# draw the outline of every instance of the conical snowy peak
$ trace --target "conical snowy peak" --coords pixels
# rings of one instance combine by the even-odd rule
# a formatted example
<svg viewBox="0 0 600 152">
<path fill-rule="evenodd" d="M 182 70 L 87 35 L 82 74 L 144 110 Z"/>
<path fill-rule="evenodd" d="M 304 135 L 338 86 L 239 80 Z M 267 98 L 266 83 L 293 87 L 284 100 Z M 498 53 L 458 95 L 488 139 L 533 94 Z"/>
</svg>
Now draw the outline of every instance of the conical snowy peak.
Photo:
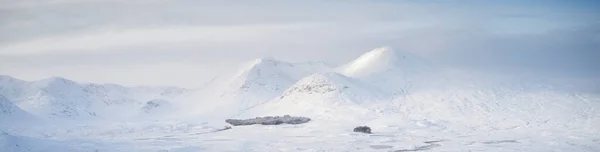
<svg viewBox="0 0 600 152">
<path fill-rule="evenodd" d="M 235 74 L 223 76 L 213 80 L 203 88 L 184 100 L 189 101 L 193 101 L 202 100 L 213 103 L 217 102 L 221 105 L 215 105 L 237 110 L 250 108 L 273 99 L 279 96 L 297 81 L 311 74 L 323 71 L 330 71 L 332 68 L 322 63 L 311 62 L 293 63 L 281 61 L 271 58 L 263 58 L 254 60 L 243 65 Z"/>
<path fill-rule="evenodd" d="M 261 58 L 253 61 L 248 65 L 240 70 L 228 83 L 229 88 L 230 87 L 246 89 L 257 87 L 273 91 L 280 92 L 276 90 L 282 91 L 296 81 L 308 75 L 326 69 L 330 69 L 323 64 L 291 63 L 277 60 L 273 58 Z"/>
<path fill-rule="evenodd" d="M 265 70 L 274 69 L 281 70 L 285 72 L 293 72 L 298 70 L 301 71 L 311 71 L 311 73 L 313 73 L 312 71 L 323 71 L 328 70 L 332 67 L 331 66 L 325 63 L 321 62 L 299 62 L 295 63 L 278 60 L 274 58 L 270 57 L 266 57 L 268 58 L 262 58 L 256 59 L 252 61 L 247 64 L 242 68 L 240 73 L 249 72 L 256 72 L 259 70 Z"/>
<path fill-rule="evenodd" d="M 247 88 L 251 85 L 256 84 L 262 84 L 266 85 L 270 84 L 277 85 L 281 84 L 281 81 L 287 82 L 292 80 L 291 76 L 286 72 L 293 67 L 290 63 L 280 61 L 270 58 L 261 58 L 253 61 L 248 65 L 240 70 L 237 75 L 232 78 L 228 85 L 235 88 Z"/>
<path fill-rule="evenodd" d="M 255 59 L 251 65 L 251 67 L 260 67 L 277 66 L 291 66 L 291 63 L 286 62 L 277 60 L 271 57 L 267 57 L 269 58 L 263 58 Z"/>
<path fill-rule="evenodd" d="M 340 72 L 345 75 L 353 77 L 370 76 L 368 75 L 377 74 L 383 72 L 393 71 L 400 72 L 396 74 L 407 74 L 416 73 L 422 71 L 428 70 L 432 67 L 428 62 L 421 58 L 412 54 L 405 52 L 396 51 L 389 47 L 380 47 L 382 48 L 377 48 L 360 56 L 360 57 L 349 63 L 340 67 Z"/>
</svg>

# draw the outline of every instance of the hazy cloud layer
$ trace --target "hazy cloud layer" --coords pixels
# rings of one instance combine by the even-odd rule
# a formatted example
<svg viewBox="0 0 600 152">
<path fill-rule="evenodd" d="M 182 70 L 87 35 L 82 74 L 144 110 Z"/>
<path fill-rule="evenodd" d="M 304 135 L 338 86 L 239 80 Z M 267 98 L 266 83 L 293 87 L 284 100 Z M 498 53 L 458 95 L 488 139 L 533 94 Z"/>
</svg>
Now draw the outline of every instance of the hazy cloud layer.
<svg viewBox="0 0 600 152">
<path fill-rule="evenodd" d="M 600 19 L 600 11 L 595 8 L 600 3 L 592 1 L 510 1 L 494 2 L 470 1 L 389 1 L 385 0 L 365 1 L 182 1 L 71 1 L 67 0 L 41 1 L 26 1 L 0 1 L 0 73 L 27 79 L 38 79 L 51 76 L 62 76 L 82 81 L 105 82 L 133 85 L 173 85 L 194 87 L 238 64 L 256 58 L 272 56 L 283 60 L 296 61 L 307 61 L 320 60 L 334 64 L 344 63 L 375 47 L 389 46 L 423 56 L 442 66 L 488 71 L 525 72 L 556 76 L 589 78 L 600 77 Z"/>
</svg>

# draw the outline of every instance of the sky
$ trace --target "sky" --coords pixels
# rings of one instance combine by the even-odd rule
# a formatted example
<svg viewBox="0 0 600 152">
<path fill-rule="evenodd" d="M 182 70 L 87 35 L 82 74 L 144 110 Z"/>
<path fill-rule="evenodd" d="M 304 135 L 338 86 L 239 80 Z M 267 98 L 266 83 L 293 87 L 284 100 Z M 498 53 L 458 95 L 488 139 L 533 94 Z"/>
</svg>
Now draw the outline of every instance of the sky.
<svg viewBox="0 0 600 152">
<path fill-rule="evenodd" d="M 592 0 L 509 0 L 501 1 L 401 0 L 343 1 L 339 0 L 323 1 L 309 0 L 305 1 L 269 0 L 247 1 L 149 0 L 118 1 L 114 0 L 26 0 L 20 1 L 0 0 L 0 74 L 28 80 L 34 80 L 58 76 L 82 82 L 109 83 L 128 85 L 163 85 L 193 88 L 201 85 L 216 76 L 237 70 L 238 65 L 259 58 L 270 57 L 289 62 L 321 61 L 334 65 L 344 64 L 373 49 L 384 46 L 415 54 L 444 67 L 489 72 L 526 73 L 573 78 L 600 78 L 600 3 Z"/>
</svg>

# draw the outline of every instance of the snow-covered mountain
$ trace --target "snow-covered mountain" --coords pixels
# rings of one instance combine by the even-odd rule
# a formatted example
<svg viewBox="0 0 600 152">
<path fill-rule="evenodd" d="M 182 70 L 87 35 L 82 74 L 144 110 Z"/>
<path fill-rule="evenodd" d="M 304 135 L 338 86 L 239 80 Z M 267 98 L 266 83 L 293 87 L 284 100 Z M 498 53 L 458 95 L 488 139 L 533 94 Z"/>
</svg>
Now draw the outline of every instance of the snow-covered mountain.
<svg viewBox="0 0 600 152">
<path fill-rule="evenodd" d="M 25 81 L 7 76 L 0 76 L 0 95 L 4 96 L 15 105 L 27 112 L 39 117 L 46 118 L 73 117 L 88 117 L 109 118 L 114 115 L 133 114 L 138 111 L 132 109 L 141 108 L 146 102 L 159 99 L 164 100 L 172 100 L 187 91 L 186 89 L 175 88 L 171 87 L 160 88 L 156 87 L 127 87 L 111 84 L 101 84 L 79 83 L 64 78 L 54 77 L 37 81 Z"/>
<path fill-rule="evenodd" d="M 201 105 L 192 106 L 196 108 L 201 107 L 204 112 L 214 109 L 221 112 L 225 111 L 234 112 L 250 108 L 275 98 L 280 95 L 297 81 L 308 75 L 319 72 L 328 71 L 332 69 L 329 65 L 321 62 L 305 62 L 293 63 L 276 60 L 272 58 L 263 58 L 254 60 L 248 63 L 243 64 L 234 74 L 221 76 L 215 79 L 203 88 L 198 90 L 194 95 L 188 97 L 187 101 L 195 102 Z"/>
<path fill-rule="evenodd" d="M 542 81 L 536 81 L 494 78 L 489 75 L 475 75 L 468 72 L 449 72 L 438 68 L 422 58 L 387 47 L 383 47 L 369 51 L 346 64 L 335 68 L 319 62 L 291 63 L 268 58 L 258 59 L 245 64 L 233 74 L 219 77 L 202 88 L 194 90 L 173 88 L 129 87 L 110 84 L 94 84 L 80 83 L 57 77 L 36 81 L 25 81 L 6 76 L 0 76 L 0 95 L 7 97 L 2 105 L 5 110 L 18 113 L 28 113 L 40 117 L 94 117 L 107 118 L 116 117 L 125 118 L 149 116 L 175 116 L 180 113 L 188 114 L 193 117 L 240 116 L 258 116 L 270 114 L 294 114 L 331 119 L 342 116 L 373 117 L 385 114 L 398 115 L 411 119 L 436 119 L 448 121 L 458 121 L 453 118 L 467 118 L 478 121 L 474 125 L 479 125 L 483 121 L 490 123 L 498 123 L 506 119 L 514 119 L 527 124 L 543 122 L 538 115 L 542 114 L 556 118 L 554 126 L 566 121 L 573 126 L 591 122 L 596 116 L 589 107 L 598 107 L 599 95 L 574 92 L 564 92 L 559 85 L 547 84 Z M 552 113 L 552 111 L 562 111 L 562 113 Z"/>
<path fill-rule="evenodd" d="M 415 56 L 395 51 L 389 48 L 378 48 L 363 55 L 343 66 L 336 68 L 335 72 L 319 73 L 307 76 L 293 85 L 278 97 L 265 104 L 243 112 L 240 116 L 252 117 L 268 114 L 278 115 L 287 114 L 302 115 L 332 120 L 370 118 L 375 118 L 383 115 L 400 117 L 408 119 L 425 119 L 458 123 L 472 127 L 481 126 L 507 128 L 519 126 L 541 126 L 574 129 L 583 125 L 592 126 L 597 126 L 598 113 L 593 111 L 600 106 L 600 95 L 594 94 L 564 92 L 561 85 L 547 83 L 540 80 L 495 78 L 491 75 L 475 75 L 465 71 L 458 74 L 453 71 L 444 71 Z"/>
<path fill-rule="evenodd" d="M 397 51 L 387 47 L 381 47 L 365 53 L 354 60 L 339 67 L 334 68 L 330 71 L 326 72 L 316 73 L 303 78 L 298 81 L 278 97 L 274 99 L 263 107 L 259 107 L 243 113 L 251 113 L 259 115 L 263 112 L 267 111 L 279 114 L 288 113 L 306 115 L 308 114 L 314 117 L 324 117 L 333 118 L 345 115 L 353 115 L 357 117 L 354 112 L 346 110 L 352 109 L 361 111 L 357 113 L 366 113 L 377 105 L 381 108 L 391 104 L 394 99 L 407 94 L 406 90 L 411 88 L 413 84 L 418 84 L 418 78 L 430 78 L 437 70 L 433 65 L 425 60 L 409 53 Z"/>
<path fill-rule="evenodd" d="M 360 80 L 352 78 L 333 72 L 322 72 L 307 76 L 298 81 L 284 92 L 280 96 L 265 104 L 243 112 L 244 114 L 251 113 L 252 117 L 262 115 L 287 115 L 285 114 L 308 116 L 312 118 L 337 119 L 349 118 L 354 119 L 359 115 L 368 111 L 365 107 L 369 107 L 374 103 L 379 103 L 391 101 L 391 96 L 382 91 L 377 87 L 360 81 Z M 354 118 L 348 116 L 355 116 Z"/>
<path fill-rule="evenodd" d="M 236 75 L 226 83 L 226 87 L 221 95 L 225 96 L 233 94 L 243 94 L 247 95 L 258 96 L 264 99 L 272 98 L 274 94 L 279 94 L 298 80 L 307 75 L 324 70 L 329 70 L 326 65 L 318 63 L 290 63 L 269 58 L 264 59 L 257 59 L 247 67 L 244 68 Z"/>
<path fill-rule="evenodd" d="M 55 118 L 40 127 L 28 124 L 18 126 L 5 119 L 0 119 L 0 129 L 12 134 L 0 134 L 0 148 L 26 152 L 22 147 L 12 146 L 17 144 L 29 147 L 33 144 L 41 143 L 62 148 L 58 142 L 46 138 L 60 137 L 77 141 L 74 147 L 107 147 L 103 145 L 88 144 L 88 141 L 98 141 L 118 146 L 122 150 L 156 151 L 164 147 L 165 151 L 200 151 L 204 150 L 225 151 L 222 147 L 231 147 L 233 151 L 281 151 L 272 147 L 286 147 L 285 143 L 301 144 L 318 142 L 324 145 L 315 147 L 329 147 L 334 150 L 349 145 L 354 149 L 364 148 L 364 141 L 401 146 L 373 145 L 367 151 L 386 147 L 410 151 L 427 150 L 428 146 L 439 146 L 458 151 L 478 150 L 499 144 L 518 144 L 514 151 L 526 151 L 535 147 L 550 146 L 549 150 L 557 148 L 567 151 L 597 151 L 600 134 L 600 93 L 589 91 L 579 91 L 576 87 L 550 81 L 538 77 L 502 76 L 452 69 L 442 69 L 415 55 L 385 47 L 372 50 L 339 67 L 333 67 L 319 62 L 291 63 L 268 58 L 251 61 L 230 74 L 215 79 L 201 88 L 191 90 L 175 88 L 135 87 L 126 87 L 110 84 L 96 84 L 80 83 L 57 77 L 36 81 L 25 81 L 6 76 L 0 76 L 0 118 L 29 118 L 15 115 L 31 115 L 42 118 Z M 310 123 L 293 126 L 253 126 L 233 128 L 226 131 L 221 126 L 226 118 L 250 118 L 260 116 L 278 116 L 283 115 L 311 117 Z M 102 121 L 91 120 L 91 125 L 53 125 L 54 121 L 94 118 L 107 118 Z M 373 128 L 377 134 L 361 136 L 350 133 L 351 127 L 366 124 Z M 111 125 L 110 121 L 117 118 L 126 120 Z M 262 138 L 246 140 L 248 136 L 259 136 Z M 405 142 L 423 140 L 416 143 Z M 581 145 L 569 144 L 577 142 Z"/>
</svg>

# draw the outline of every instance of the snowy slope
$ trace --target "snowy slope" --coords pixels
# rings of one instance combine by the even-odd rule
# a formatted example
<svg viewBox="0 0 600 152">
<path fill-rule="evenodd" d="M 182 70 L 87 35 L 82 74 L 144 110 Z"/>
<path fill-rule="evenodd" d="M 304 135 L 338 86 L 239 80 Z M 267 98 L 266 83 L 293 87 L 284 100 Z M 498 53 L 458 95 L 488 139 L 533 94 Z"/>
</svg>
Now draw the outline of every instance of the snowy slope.
<svg viewBox="0 0 600 152">
<path fill-rule="evenodd" d="M 244 64 L 235 74 L 222 76 L 207 84 L 204 88 L 197 91 L 194 95 L 190 96 L 187 100 L 193 104 L 200 104 L 195 107 L 197 112 L 199 107 L 203 113 L 209 113 L 208 110 L 217 109 L 217 112 L 233 113 L 253 107 L 277 97 L 297 81 L 306 76 L 318 72 L 331 70 L 331 67 L 323 63 L 317 62 L 308 62 L 292 63 L 276 60 L 272 58 L 263 58 Z"/>
<path fill-rule="evenodd" d="M 600 107 L 600 96 L 596 94 L 591 94 L 575 92 L 567 92 L 563 90 L 564 86 L 547 83 L 541 84 L 531 80 L 491 79 L 485 78 L 493 76 L 477 76 L 463 77 L 446 74 L 447 80 L 425 81 L 421 88 L 410 90 L 406 95 L 395 98 L 394 102 L 398 108 L 394 110 L 411 119 L 419 119 L 442 120 L 472 127 L 481 126 L 506 129 L 516 127 L 531 127 L 585 130 L 583 126 L 589 126 L 590 122 L 595 122 L 600 114 L 594 110 Z"/>
<path fill-rule="evenodd" d="M 2 152 L 42 152 L 51 150 L 54 151 L 74 151 L 74 149 L 68 148 L 66 145 L 43 140 L 25 137 L 14 136 L 0 130 L 0 148 Z"/>
<path fill-rule="evenodd" d="M 49 139 L 43 139 L 39 138 L 16 135 L 9 133 L 0 130 L 0 151 L 5 152 L 89 152 L 112 151 L 119 151 L 113 147 L 108 146 L 100 143 L 94 143 L 78 141 L 64 141 Z"/>
<path fill-rule="evenodd" d="M 374 104 L 382 104 L 391 100 L 388 95 L 378 89 L 377 87 L 371 86 L 360 81 L 334 72 L 326 72 L 313 74 L 300 80 L 288 89 L 277 98 L 265 104 L 243 112 L 242 115 L 246 117 L 253 117 L 263 115 L 284 115 L 289 114 L 293 115 L 308 116 L 312 118 L 320 118 L 330 120 L 345 119 L 343 118 L 357 119 L 346 116 L 358 116 L 357 113 L 363 114 L 369 110 L 364 107 L 369 107 Z"/>
<path fill-rule="evenodd" d="M 301 100 L 305 97 L 310 96 L 327 98 L 331 98 L 334 100 L 356 103 L 373 102 L 380 100 L 385 96 L 380 90 L 373 86 L 371 86 L 360 81 L 334 72 L 329 72 L 325 73 L 319 73 L 308 76 L 302 79 L 292 86 L 282 94 L 281 99 L 295 98 L 294 100 Z"/>
<path fill-rule="evenodd" d="M 16 106 L 10 101 L 5 97 L 2 95 L 0 95 L 0 120 L 6 121 L 8 121 L 3 119 L 10 119 L 10 121 L 21 120 L 33 119 L 33 117 L 29 114 L 20 108 Z"/>
<path fill-rule="evenodd" d="M 0 76 L 0 95 L 3 95 L 16 105 L 26 111 L 39 117 L 50 118 L 73 117 L 108 118 L 112 116 L 134 115 L 137 111 L 131 109 L 137 109 L 142 107 L 148 101 L 158 99 L 171 100 L 186 92 L 186 89 L 172 88 L 131 87 L 126 87 L 110 84 L 94 84 L 78 83 L 64 78 L 56 77 L 30 82 L 17 79 L 7 76 Z M 116 114 L 114 111 L 120 111 Z"/>
<path fill-rule="evenodd" d="M 457 71 L 433 68 L 422 70 L 418 68 L 413 70 L 404 70 L 408 68 L 428 66 L 422 62 L 399 62 L 389 58 L 389 53 L 382 53 L 376 50 L 377 55 L 367 54 L 337 70 L 340 74 L 331 72 L 313 74 L 301 79 L 275 99 L 240 113 L 236 118 L 248 118 L 270 115 L 283 115 L 306 116 L 312 119 L 308 124 L 296 126 L 237 128 L 229 134 L 219 134 L 218 137 L 254 133 L 263 138 L 259 141 L 254 140 L 247 143 L 256 143 L 250 151 L 306 150 L 313 151 L 508 151 L 598 151 L 600 138 L 600 94 L 573 90 L 574 88 L 535 77 L 531 78 L 519 76 L 500 77 L 495 75 L 471 73 L 467 71 Z M 377 132 L 373 135 L 359 135 L 350 133 L 352 128 L 359 125 L 368 125 Z M 375 60 L 363 60 L 362 58 L 374 56 Z M 239 142 L 225 142 L 224 144 L 234 144 Z"/>
<path fill-rule="evenodd" d="M 138 118 L 151 117 L 155 117 L 153 118 L 159 117 L 159 118 L 170 115 L 174 115 L 180 108 L 176 106 L 177 105 L 171 102 L 173 101 L 169 101 L 161 99 L 156 99 L 148 101 L 140 109 L 139 107 Z"/>
</svg>

